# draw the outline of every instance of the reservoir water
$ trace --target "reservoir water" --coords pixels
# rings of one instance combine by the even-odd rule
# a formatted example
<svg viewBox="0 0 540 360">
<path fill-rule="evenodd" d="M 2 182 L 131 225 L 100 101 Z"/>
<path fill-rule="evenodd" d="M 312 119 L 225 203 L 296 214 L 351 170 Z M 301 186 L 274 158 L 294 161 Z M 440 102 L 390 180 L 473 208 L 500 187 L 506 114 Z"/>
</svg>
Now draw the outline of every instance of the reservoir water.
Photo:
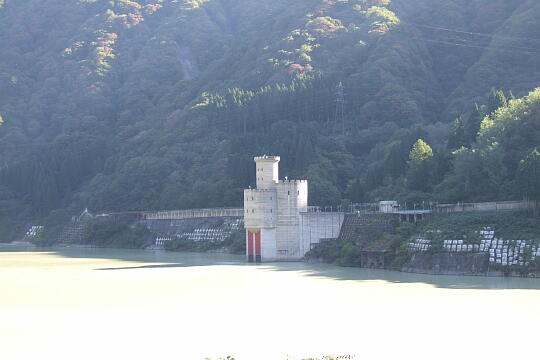
<svg viewBox="0 0 540 360">
<path fill-rule="evenodd" d="M 505 359 L 538 358 L 540 351 L 540 279 L 436 276 L 340 267 L 320 264 L 288 263 L 252 265 L 244 264 L 242 256 L 130 250 L 53 248 L 31 249 L 3 246 L 0 250 L 0 359 L 200 359 L 233 356 L 238 360 L 276 359 L 281 360 L 324 355 L 357 355 L 355 359 Z"/>
</svg>

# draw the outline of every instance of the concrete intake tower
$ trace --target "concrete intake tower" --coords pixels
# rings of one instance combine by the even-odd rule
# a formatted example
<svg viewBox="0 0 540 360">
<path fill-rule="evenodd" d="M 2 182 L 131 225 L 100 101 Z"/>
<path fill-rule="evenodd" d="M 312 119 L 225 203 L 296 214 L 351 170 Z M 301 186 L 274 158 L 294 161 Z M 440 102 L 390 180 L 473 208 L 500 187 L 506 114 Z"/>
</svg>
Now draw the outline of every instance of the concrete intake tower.
<svg viewBox="0 0 540 360">
<path fill-rule="evenodd" d="M 312 211 L 308 208 L 308 180 L 279 180 L 279 166 L 280 156 L 266 156 L 254 157 L 256 165 L 256 189 L 244 189 L 244 224 L 246 231 L 246 254 L 248 262 L 275 261 L 285 261 L 300 260 L 314 243 L 319 243 L 322 238 L 336 238 L 344 218 L 342 213 L 324 213 Z"/>
<path fill-rule="evenodd" d="M 256 189 L 244 189 L 244 199 L 245 221 L 248 261 L 253 262 L 293 259 L 300 259 L 304 254 L 299 244 L 300 232 L 300 212 L 307 212 L 308 194 L 308 185 L 307 180 L 279 180 L 279 166 L 280 156 L 261 156 L 254 158 L 256 165 Z"/>
</svg>

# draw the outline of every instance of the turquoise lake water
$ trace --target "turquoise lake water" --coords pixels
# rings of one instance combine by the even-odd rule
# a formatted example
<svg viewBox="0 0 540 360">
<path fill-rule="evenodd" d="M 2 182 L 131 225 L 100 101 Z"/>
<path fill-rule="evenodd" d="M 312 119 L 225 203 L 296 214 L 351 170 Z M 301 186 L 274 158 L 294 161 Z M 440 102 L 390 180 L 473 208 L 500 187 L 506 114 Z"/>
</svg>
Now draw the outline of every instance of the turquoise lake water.
<svg viewBox="0 0 540 360">
<path fill-rule="evenodd" d="M 53 248 L 40 249 L 0 246 L 0 359 L 200 359 L 233 356 L 238 360 L 272 359 L 281 360 L 324 355 L 357 355 L 355 359 L 455 359 L 460 358 L 499 359 L 537 358 L 539 353 L 540 295 L 540 279 L 436 276 L 342 267 L 320 264 L 290 263 L 247 265 L 241 255 L 177 253 L 158 251 L 99 249 Z"/>
</svg>

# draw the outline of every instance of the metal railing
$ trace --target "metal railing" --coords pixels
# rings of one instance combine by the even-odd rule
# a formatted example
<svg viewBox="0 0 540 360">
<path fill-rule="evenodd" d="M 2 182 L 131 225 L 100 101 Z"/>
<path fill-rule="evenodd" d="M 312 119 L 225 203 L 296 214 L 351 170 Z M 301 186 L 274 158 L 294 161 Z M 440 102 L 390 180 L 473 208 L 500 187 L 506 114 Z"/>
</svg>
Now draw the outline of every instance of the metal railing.
<svg viewBox="0 0 540 360">
<path fill-rule="evenodd" d="M 244 217 L 244 208 L 214 208 L 212 209 L 198 209 L 176 210 L 159 211 L 151 212 L 142 212 L 142 219 L 148 220 L 177 219 L 195 218 L 210 217 Z"/>
<path fill-rule="evenodd" d="M 489 211 L 512 210 L 525 210 L 532 209 L 535 205 L 533 201 L 527 201 L 509 201 L 493 202 L 471 203 L 443 204 L 439 204 L 435 205 L 433 209 L 435 213 L 451 213 L 455 212 L 476 211 Z"/>
</svg>

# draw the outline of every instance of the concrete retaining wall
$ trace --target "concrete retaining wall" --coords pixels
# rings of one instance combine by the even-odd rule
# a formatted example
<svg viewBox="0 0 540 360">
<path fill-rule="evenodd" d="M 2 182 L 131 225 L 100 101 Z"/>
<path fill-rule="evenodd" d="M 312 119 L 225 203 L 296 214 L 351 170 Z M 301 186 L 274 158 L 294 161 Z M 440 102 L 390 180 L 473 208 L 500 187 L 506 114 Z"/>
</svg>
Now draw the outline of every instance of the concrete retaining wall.
<svg viewBox="0 0 540 360">
<path fill-rule="evenodd" d="M 530 201 L 505 201 L 501 202 L 494 202 L 472 203 L 444 204 L 440 204 L 435 207 L 434 210 L 435 213 L 451 213 L 455 212 L 476 211 L 487 211 L 510 210 L 523 210 L 532 209 L 534 206 L 534 202 Z"/>
<path fill-rule="evenodd" d="M 437 253 L 433 254 L 413 253 L 409 261 L 401 268 L 401 271 L 408 272 L 434 274 L 457 275 L 484 275 L 488 273 L 489 269 L 489 255 L 482 253 L 470 253 L 466 254 L 456 253 Z"/>
<path fill-rule="evenodd" d="M 301 244 L 302 247 L 301 251 L 303 256 L 306 252 L 310 250 L 313 245 L 321 242 L 322 239 L 338 238 L 342 224 L 345 216 L 343 212 L 305 212 L 300 214 Z"/>
<path fill-rule="evenodd" d="M 232 233 L 242 228 L 243 224 L 243 218 L 239 217 L 209 217 L 205 218 L 166 219 L 150 220 L 141 220 L 138 222 L 148 227 L 155 238 L 155 246 L 163 246 L 167 241 L 176 240 L 182 240 L 196 242 L 221 242 L 229 238 Z"/>
</svg>

